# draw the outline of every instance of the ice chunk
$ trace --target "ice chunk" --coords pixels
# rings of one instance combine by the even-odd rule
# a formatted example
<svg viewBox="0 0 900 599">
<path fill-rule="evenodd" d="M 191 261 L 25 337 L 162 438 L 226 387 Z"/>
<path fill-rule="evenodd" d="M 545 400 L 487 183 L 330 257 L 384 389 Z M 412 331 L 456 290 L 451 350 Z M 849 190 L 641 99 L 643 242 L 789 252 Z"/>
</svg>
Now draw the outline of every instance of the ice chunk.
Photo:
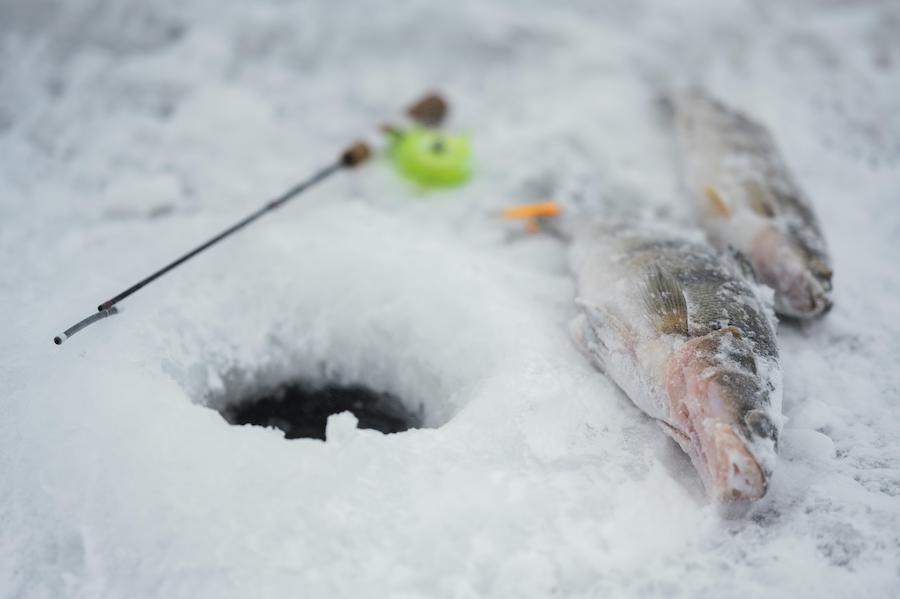
<svg viewBox="0 0 900 599">
<path fill-rule="evenodd" d="M 326 438 L 327 442 L 338 445 L 346 444 L 356 434 L 358 422 L 357 417 L 349 411 L 345 411 L 328 417 L 326 428 Z"/>
</svg>

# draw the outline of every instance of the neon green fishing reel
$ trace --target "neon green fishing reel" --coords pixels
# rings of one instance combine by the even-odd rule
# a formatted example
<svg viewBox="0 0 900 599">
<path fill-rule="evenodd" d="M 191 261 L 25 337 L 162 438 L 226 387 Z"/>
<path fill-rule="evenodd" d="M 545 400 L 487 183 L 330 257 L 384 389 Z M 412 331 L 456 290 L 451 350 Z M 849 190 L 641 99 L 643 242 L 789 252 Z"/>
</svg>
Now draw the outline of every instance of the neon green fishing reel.
<svg viewBox="0 0 900 599">
<path fill-rule="evenodd" d="M 468 135 L 451 135 L 436 129 L 420 127 L 414 127 L 407 130 L 392 132 L 393 138 L 389 153 L 391 159 L 400 173 L 409 179 L 426 188 L 455 186 L 463 183 L 471 176 L 471 147 Z"/>
</svg>

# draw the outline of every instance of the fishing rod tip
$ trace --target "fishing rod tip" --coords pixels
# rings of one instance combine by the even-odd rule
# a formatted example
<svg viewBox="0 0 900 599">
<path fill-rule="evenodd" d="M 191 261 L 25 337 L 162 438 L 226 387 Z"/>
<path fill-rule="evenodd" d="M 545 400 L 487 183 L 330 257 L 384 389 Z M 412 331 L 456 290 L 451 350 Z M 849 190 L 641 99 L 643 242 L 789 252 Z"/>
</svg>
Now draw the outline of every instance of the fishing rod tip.
<svg viewBox="0 0 900 599">
<path fill-rule="evenodd" d="M 84 328 L 102 319 L 118 313 L 118 307 L 112 306 L 90 315 L 77 323 L 53 339 L 54 343 L 59 346 L 66 340 L 73 335 Z"/>
</svg>

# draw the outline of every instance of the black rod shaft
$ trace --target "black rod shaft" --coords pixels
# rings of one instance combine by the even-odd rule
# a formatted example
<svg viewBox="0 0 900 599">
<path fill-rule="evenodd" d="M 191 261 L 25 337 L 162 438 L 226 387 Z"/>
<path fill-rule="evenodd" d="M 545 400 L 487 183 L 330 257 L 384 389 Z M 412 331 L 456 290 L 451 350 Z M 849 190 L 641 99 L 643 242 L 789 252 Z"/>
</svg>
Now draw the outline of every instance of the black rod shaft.
<svg viewBox="0 0 900 599">
<path fill-rule="evenodd" d="M 325 179 L 345 166 L 344 162 L 340 160 L 322 169 L 306 180 L 296 185 L 278 197 L 212 238 L 190 251 L 98 306 L 98 311 L 107 310 L 142 288 L 210 247 L 256 220 L 265 214 L 279 207 L 302 192 Z"/>
<path fill-rule="evenodd" d="M 56 345 L 61 345 L 65 340 L 86 327 L 100 320 L 117 313 L 116 304 L 190 259 L 261 217 L 265 214 L 278 208 L 311 187 L 343 168 L 351 168 L 364 161 L 368 156 L 368 150 L 364 145 L 356 144 L 347 151 L 335 162 L 321 169 L 305 180 L 297 184 L 246 217 L 200 245 L 98 306 L 97 312 L 83 319 L 53 339 Z"/>
</svg>

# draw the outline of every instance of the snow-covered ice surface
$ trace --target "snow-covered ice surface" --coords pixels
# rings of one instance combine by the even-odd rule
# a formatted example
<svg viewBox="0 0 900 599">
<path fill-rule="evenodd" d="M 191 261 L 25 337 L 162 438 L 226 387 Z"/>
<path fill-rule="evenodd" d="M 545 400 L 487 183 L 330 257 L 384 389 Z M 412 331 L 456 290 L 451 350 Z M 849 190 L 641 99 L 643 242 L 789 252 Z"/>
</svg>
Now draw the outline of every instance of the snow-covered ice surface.
<svg viewBox="0 0 900 599">
<path fill-rule="evenodd" d="M 0 597 L 900 597 L 900 270 L 900 6 L 895 2 L 683 2 L 289 2 L 0 0 L 0 313 L 4 317 L 0 363 Z M 512 242 L 496 213 L 506 205 L 551 197 L 602 212 L 605 201 L 636 202 L 683 221 L 689 203 L 676 175 L 672 142 L 657 102 L 661 89 L 696 81 L 767 123 L 818 209 L 836 261 L 836 308 L 822 323 L 780 327 L 787 417 L 779 466 L 769 495 L 742 518 L 724 520 L 706 500 L 686 456 L 571 347 L 565 324 L 575 312 L 563 245 L 548 237 Z M 124 302 L 122 315 L 95 325 L 57 349 L 50 338 L 108 296 L 244 214 L 323 163 L 351 139 L 428 87 L 439 87 L 455 102 L 451 126 L 474 132 L 478 177 L 458 191 L 424 194 L 395 177 L 382 161 L 338 177 Z M 430 427 L 389 436 L 355 429 L 349 415 L 329 421 L 330 441 L 286 440 L 274 429 L 229 426 L 213 408 L 251 389 L 295 379 L 360 383 L 396 394 L 423 412 Z"/>
</svg>

